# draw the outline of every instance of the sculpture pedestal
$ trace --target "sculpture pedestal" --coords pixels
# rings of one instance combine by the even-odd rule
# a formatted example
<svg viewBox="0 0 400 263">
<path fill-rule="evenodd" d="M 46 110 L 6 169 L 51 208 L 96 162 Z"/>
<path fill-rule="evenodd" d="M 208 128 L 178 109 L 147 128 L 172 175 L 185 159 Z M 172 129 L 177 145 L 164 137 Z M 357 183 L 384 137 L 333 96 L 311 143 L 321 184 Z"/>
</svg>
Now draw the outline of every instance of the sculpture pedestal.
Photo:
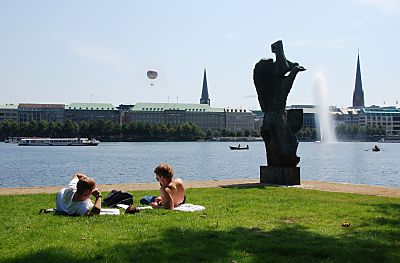
<svg viewBox="0 0 400 263">
<path fill-rule="evenodd" d="M 260 166 L 260 183 L 272 184 L 279 185 L 300 185 L 300 167 L 291 167 L 269 166 Z"/>
</svg>

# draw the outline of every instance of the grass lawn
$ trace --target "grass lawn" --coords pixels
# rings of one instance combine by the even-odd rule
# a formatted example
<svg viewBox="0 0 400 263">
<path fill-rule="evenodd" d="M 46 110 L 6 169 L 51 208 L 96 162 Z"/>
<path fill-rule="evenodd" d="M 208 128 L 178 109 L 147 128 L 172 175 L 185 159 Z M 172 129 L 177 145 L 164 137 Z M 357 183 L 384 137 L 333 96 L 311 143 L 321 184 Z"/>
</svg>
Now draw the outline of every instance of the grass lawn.
<svg viewBox="0 0 400 263">
<path fill-rule="evenodd" d="M 400 199 L 316 191 L 293 188 L 267 187 L 227 188 L 189 189 L 187 193 L 189 203 L 205 205 L 205 212 L 183 212 L 160 210 L 144 210 L 137 214 L 114 216 L 80 217 L 71 217 L 48 214 L 37 214 L 40 208 L 55 207 L 55 194 L 22 195 L 0 196 L 0 220 L 3 225 L 0 229 L 0 262 L 199 262 L 400 262 Z M 141 196 L 149 194 L 156 194 L 156 191 L 139 192 L 132 191 L 136 205 Z M 343 223 L 350 223 L 349 227 L 342 226 Z"/>
</svg>

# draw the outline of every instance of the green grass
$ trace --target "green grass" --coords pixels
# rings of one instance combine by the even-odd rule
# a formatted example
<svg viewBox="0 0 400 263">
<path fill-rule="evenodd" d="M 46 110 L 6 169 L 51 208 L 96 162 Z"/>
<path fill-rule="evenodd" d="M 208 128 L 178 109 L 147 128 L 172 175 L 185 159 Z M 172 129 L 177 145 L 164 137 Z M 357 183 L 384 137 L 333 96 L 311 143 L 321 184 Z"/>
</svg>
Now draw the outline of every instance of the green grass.
<svg viewBox="0 0 400 263">
<path fill-rule="evenodd" d="M 133 215 L 86 217 L 69 217 L 50 214 L 38 214 L 39 208 L 55 207 L 55 194 L 0 196 L 0 218 L 2 225 L 0 229 L 0 262 L 196 262 L 400 262 L 400 199 L 350 194 L 333 193 L 290 188 L 268 187 L 255 187 L 253 188 L 226 188 L 192 189 L 187 190 L 188 202 L 206 206 L 205 212 L 183 212 L 160 210 L 145 210 Z M 144 194 L 157 194 L 153 191 L 143 192 L 132 191 L 135 197 L 135 204 Z M 351 227 L 342 227 L 343 222 L 351 223 Z"/>
</svg>

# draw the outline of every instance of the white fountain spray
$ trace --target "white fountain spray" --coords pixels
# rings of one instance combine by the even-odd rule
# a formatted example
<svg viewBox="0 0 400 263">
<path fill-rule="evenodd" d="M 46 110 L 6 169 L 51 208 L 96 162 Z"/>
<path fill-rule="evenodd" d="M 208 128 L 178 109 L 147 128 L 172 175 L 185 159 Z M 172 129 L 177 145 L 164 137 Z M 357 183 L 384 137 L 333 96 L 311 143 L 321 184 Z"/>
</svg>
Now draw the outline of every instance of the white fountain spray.
<svg viewBox="0 0 400 263">
<path fill-rule="evenodd" d="M 314 87 L 314 95 L 316 104 L 318 111 L 316 120 L 317 130 L 317 134 L 321 142 L 328 143 L 332 143 L 337 142 L 334 124 L 333 125 L 332 115 L 329 109 L 328 90 L 326 84 L 325 78 L 324 78 L 323 74 L 319 72 L 315 74 L 313 83 Z"/>
</svg>

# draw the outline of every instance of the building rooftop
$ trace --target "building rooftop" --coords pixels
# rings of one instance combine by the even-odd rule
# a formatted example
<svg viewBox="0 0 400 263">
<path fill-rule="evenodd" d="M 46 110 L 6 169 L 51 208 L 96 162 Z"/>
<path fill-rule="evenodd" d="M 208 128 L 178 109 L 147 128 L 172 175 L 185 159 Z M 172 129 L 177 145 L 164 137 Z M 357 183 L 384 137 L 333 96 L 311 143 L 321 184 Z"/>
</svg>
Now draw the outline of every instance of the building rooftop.
<svg viewBox="0 0 400 263">
<path fill-rule="evenodd" d="M 135 104 L 135 106 L 130 110 L 135 111 L 155 111 L 176 110 L 182 110 L 190 112 L 224 112 L 224 108 L 215 108 L 211 107 L 207 104 L 194 104 L 172 103 L 154 103 L 140 102 Z"/>
<path fill-rule="evenodd" d="M 365 113 L 374 114 L 383 114 L 387 113 L 394 114 L 400 114 L 400 110 L 397 108 L 393 106 L 388 107 L 384 107 L 372 106 L 371 107 L 363 108 L 361 111 Z"/>
<path fill-rule="evenodd" d="M 289 105 L 291 106 L 286 106 L 286 110 L 295 109 L 302 109 L 304 114 L 314 114 L 318 113 L 318 107 L 317 107 L 314 105 Z"/>
<path fill-rule="evenodd" d="M 0 104 L 0 109 L 5 109 L 14 110 L 18 109 L 18 105 L 14 104 L 4 104 L 6 105 Z"/>
<path fill-rule="evenodd" d="M 25 103 L 20 103 L 18 106 L 19 109 L 27 108 L 28 109 L 64 109 L 65 105 L 63 104 L 43 104 Z"/>
<path fill-rule="evenodd" d="M 68 105 L 65 105 L 65 109 L 78 110 L 116 110 L 118 109 L 111 104 L 109 103 L 72 103 Z"/>
</svg>

